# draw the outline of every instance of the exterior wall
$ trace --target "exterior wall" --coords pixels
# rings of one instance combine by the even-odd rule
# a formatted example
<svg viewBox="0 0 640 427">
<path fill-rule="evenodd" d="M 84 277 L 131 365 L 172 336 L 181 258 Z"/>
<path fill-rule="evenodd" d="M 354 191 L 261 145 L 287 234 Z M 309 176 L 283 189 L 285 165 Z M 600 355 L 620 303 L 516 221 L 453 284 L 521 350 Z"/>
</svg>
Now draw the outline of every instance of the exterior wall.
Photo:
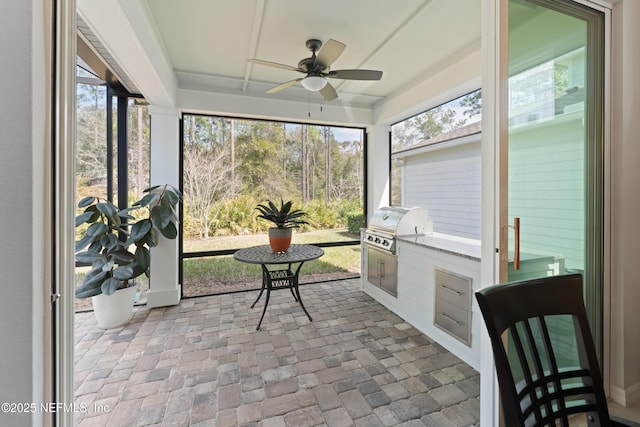
<svg viewBox="0 0 640 427">
<path fill-rule="evenodd" d="M 44 213 L 47 177 L 45 135 L 46 126 L 45 113 L 47 98 L 43 96 L 48 77 L 45 71 L 45 15 L 41 1 L 7 0 L 0 2 L 0 52 L 3 59 L 0 68 L 0 119 L 2 155 L 0 159 L 0 195 L 5 202 L 0 210 L 0 234 L 2 241 L 0 248 L 0 270 L 2 274 L 0 305 L 0 340 L 3 344 L 0 354 L 0 401 L 10 403 L 41 402 L 44 395 L 45 368 L 44 339 L 45 288 L 50 282 L 45 279 L 46 251 L 45 220 L 49 215 Z M 44 414 L 6 413 L 0 413 L 0 426 L 21 426 L 42 425 Z"/>
<path fill-rule="evenodd" d="M 481 240 L 481 168 L 480 141 L 453 146 L 447 143 L 439 143 L 441 147 L 428 152 L 404 157 L 402 195 L 403 205 L 410 207 L 419 206 L 427 209 L 433 222 L 434 232 Z"/>
<path fill-rule="evenodd" d="M 520 217 L 526 218 L 528 222 L 521 225 L 521 252 L 526 253 L 539 253 L 562 256 L 565 260 L 565 267 L 583 270 L 584 266 L 584 144 L 584 127 L 580 116 L 567 117 L 557 116 L 555 120 L 529 126 L 525 125 L 510 132 L 509 147 L 509 218 Z M 528 247 L 536 249 L 528 252 Z M 575 218 L 581 219 L 579 224 Z"/>
</svg>

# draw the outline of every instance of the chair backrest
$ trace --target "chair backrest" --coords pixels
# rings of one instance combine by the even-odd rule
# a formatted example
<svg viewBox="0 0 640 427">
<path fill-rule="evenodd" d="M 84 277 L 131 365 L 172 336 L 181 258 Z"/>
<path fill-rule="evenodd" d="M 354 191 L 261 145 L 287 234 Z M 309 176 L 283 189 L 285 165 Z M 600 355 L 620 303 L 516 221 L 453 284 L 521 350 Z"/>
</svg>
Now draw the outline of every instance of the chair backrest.
<svg viewBox="0 0 640 427">
<path fill-rule="evenodd" d="M 569 426 L 569 419 L 573 414 L 586 413 L 590 425 L 609 426 L 609 416 L 602 383 L 602 379 L 583 301 L 582 277 L 579 273 L 501 284 L 485 288 L 475 294 L 491 339 L 500 391 L 501 406 L 506 426 Z"/>
</svg>

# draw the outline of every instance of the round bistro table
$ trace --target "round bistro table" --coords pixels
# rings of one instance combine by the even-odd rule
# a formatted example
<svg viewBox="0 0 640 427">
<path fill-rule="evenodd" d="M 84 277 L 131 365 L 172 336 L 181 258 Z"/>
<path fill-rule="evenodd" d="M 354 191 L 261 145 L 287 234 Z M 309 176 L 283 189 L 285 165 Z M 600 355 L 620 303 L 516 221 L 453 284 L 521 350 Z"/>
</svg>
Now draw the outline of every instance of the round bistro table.
<svg viewBox="0 0 640 427">
<path fill-rule="evenodd" d="M 234 253 L 234 259 L 244 263 L 259 264 L 262 266 L 262 285 L 258 297 L 251 306 L 252 309 L 260 299 L 266 289 L 266 299 L 260 320 L 255 330 L 259 330 L 268 306 L 271 291 L 279 289 L 290 289 L 294 298 L 300 305 L 311 322 L 312 320 L 301 299 L 299 288 L 299 273 L 302 266 L 305 262 L 320 258 L 325 253 L 322 249 L 314 245 L 296 244 L 292 244 L 287 252 L 281 253 L 273 252 L 269 245 L 264 245 L 240 249 Z M 267 265 L 276 265 L 281 266 L 286 264 L 286 268 L 269 269 Z M 292 268 L 294 264 L 298 264 L 295 269 Z"/>
</svg>

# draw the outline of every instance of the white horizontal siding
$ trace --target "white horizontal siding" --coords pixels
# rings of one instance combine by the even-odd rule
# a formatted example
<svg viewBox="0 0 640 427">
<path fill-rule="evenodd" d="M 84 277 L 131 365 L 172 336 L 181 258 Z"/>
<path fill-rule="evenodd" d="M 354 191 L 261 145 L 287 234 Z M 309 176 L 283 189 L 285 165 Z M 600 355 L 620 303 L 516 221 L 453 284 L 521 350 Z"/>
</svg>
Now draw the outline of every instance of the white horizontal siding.
<svg viewBox="0 0 640 427">
<path fill-rule="evenodd" d="M 584 182 L 584 129 L 580 120 L 549 122 L 544 126 L 534 126 L 510 133 L 509 140 L 509 218 L 521 217 L 521 247 L 523 251 L 532 250 L 564 257 L 566 268 L 584 269 L 584 240 L 585 228 L 584 195 L 585 191 Z"/>
<path fill-rule="evenodd" d="M 402 204 L 408 207 L 419 206 L 427 209 L 436 232 L 475 239 L 480 239 L 481 217 L 481 183 L 480 142 L 450 147 L 444 146 L 440 149 L 404 158 Z"/>
<path fill-rule="evenodd" d="M 564 258 L 568 268 L 584 269 L 584 237 L 585 231 L 584 192 L 584 129 L 580 120 L 567 120 L 548 123 L 543 126 L 526 126 L 509 134 L 509 221 L 513 222 L 513 217 L 521 217 L 521 249 L 525 252 L 552 254 Z M 480 178 L 480 142 L 473 143 L 447 147 L 404 157 L 403 178 L 403 205 L 425 207 L 434 223 L 434 231 L 480 240 Z"/>
</svg>

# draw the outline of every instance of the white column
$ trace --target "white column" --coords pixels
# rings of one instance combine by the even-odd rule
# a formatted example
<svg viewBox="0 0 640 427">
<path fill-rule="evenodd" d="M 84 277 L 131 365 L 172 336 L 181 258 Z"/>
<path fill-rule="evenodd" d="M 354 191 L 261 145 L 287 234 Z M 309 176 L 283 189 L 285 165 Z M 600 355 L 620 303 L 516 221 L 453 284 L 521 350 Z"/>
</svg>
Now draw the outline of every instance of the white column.
<svg viewBox="0 0 640 427">
<path fill-rule="evenodd" d="M 374 125 L 367 128 L 367 193 L 368 197 L 367 210 L 369 217 L 380 207 L 389 205 L 389 185 L 390 181 L 389 170 L 389 154 L 390 150 L 389 143 L 390 126 L 386 125 Z"/>
<path fill-rule="evenodd" d="M 179 184 L 179 113 L 176 109 L 154 106 L 150 106 L 149 110 L 151 117 L 151 168 L 150 173 L 152 185 L 171 184 L 177 188 Z M 150 284 L 150 289 L 147 295 L 147 306 L 152 308 L 179 304 L 181 286 L 178 282 L 178 239 L 170 240 L 160 236 L 159 245 L 151 249 Z"/>
</svg>

